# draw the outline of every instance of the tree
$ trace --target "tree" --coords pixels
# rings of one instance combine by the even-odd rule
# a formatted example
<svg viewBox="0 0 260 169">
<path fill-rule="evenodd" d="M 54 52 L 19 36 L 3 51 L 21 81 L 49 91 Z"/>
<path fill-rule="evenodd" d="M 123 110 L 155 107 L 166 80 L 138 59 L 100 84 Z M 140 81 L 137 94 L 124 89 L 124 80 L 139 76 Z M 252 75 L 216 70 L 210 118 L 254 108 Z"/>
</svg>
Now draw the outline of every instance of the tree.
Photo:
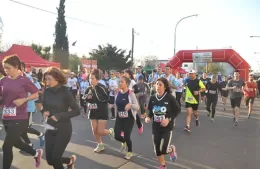
<svg viewBox="0 0 260 169">
<path fill-rule="evenodd" d="M 97 60 L 98 67 L 102 70 L 121 70 L 125 69 L 130 68 L 133 64 L 131 60 L 131 52 L 130 50 L 127 54 L 127 51 L 122 49 L 119 49 L 115 46 L 110 45 L 112 44 L 107 44 L 106 46 L 102 45 L 103 46 L 99 45 L 98 48 L 99 49 L 93 49 L 92 52 L 89 53 L 90 57 L 90 59 Z"/>
<path fill-rule="evenodd" d="M 69 54 L 69 46 L 68 37 L 66 31 L 67 31 L 67 27 L 65 19 L 65 0 L 60 0 L 59 8 L 57 8 L 58 16 L 57 21 L 55 27 L 55 41 L 53 47 L 53 53 L 54 51 L 53 60 L 60 63 L 61 63 L 61 68 L 68 68 Z"/>
<path fill-rule="evenodd" d="M 46 47 L 44 47 L 41 45 L 39 45 L 32 43 L 31 46 L 34 52 L 36 53 L 41 57 L 46 60 L 50 60 L 51 52 L 51 48 L 50 46 Z"/>
<path fill-rule="evenodd" d="M 80 65 L 80 67 L 82 63 L 81 62 L 81 58 L 79 57 L 75 54 L 70 54 L 69 57 L 69 69 L 74 72 L 77 72 L 78 70 L 78 65 Z"/>
<path fill-rule="evenodd" d="M 222 67 L 220 63 L 208 63 L 208 64 L 204 69 L 204 71 L 211 73 L 216 74 L 219 72 L 222 73 L 224 72 L 224 68 Z M 207 68 L 207 71 L 206 70 Z"/>
<path fill-rule="evenodd" d="M 158 57 L 153 55 L 148 55 L 150 56 L 145 56 L 144 59 L 145 66 L 155 67 L 157 63 L 156 61 L 158 60 Z"/>
</svg>

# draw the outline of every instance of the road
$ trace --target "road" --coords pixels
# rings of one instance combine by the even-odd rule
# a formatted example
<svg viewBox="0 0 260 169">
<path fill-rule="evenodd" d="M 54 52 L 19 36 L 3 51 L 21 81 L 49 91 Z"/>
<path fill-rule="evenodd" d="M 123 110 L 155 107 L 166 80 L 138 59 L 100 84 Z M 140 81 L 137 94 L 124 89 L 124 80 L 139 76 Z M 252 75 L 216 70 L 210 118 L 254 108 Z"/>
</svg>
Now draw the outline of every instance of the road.
<svg viewBox="0 0 260 169">
<path fill-rule="evenodd" d="M 258 161 L 260 154 L 260 133 L 259 129 L 260 125 L 260 101 L 256 99 L 254 113 L 251 119 L 247 119 L 247 111 L 242 105 L 240 122 L 238 127 L 233 126 L 231 109 L 228 105 L 228 109 L 224 112 L 221 105 L 217 106 L 217 111 L 214 123 L 211 123 L 206 115 L 205 106 L 200 104 L 200 117 L 201 125 L 195 128 L 195 121 L 193 118 L 191 129 L 192 133 L 186 133 L 183 129 L 185 125 L 185 109 L 178 117 L 176 121 L 176 129 L 174 130 L 172 142 L 176 145 L 178 154 L 178 161 L 174 163 L 168 161 L 168 169 L 256 169 L 260 168 L 260 160 Z M 136 124 L 132 134 L 134 157 L 128 161 L 123 158 L 123 154 L 119 152 L 120 143 L 107 137 L 104 137 L 104 142 L 106 145 L 106 150 L 100 154 L 93 153 L 93 149 L 96 145 L 93 138 L 89 120 L 79 116 L 73 119 L 73 135 L 64 155 L 69 155 L 73 154 L 77 155 L 76 168 L 79 169 L 131 169 L 135 168 L 140 169 L 156 169 L 158 165 L 153 149 L 151 137 L 151 124 L 145 124 L 143 135 L 138 134 Z M 20 154 L 18 150 L 14 147 L 14 160 L 12 165 L 12 169 L 30 169 L 34 168 L 33 161 L 31 157 Z M 44 130 L 40 122 L 40 114 L 32 116 L 35 122 L 34 127 L 42 131 Z M 39 145 L 39 141 L 35 136 L 30 135 L 31 140 L 37 148 Z M 39 169 L 48 169 L 50 168 L 44 159 Z M 0 146 L 2 146 L 5 131 L 1 130 L 0 142 Z M 108 121 L 108 127 L 113 127 L 115 121 Z"/>
</svg>

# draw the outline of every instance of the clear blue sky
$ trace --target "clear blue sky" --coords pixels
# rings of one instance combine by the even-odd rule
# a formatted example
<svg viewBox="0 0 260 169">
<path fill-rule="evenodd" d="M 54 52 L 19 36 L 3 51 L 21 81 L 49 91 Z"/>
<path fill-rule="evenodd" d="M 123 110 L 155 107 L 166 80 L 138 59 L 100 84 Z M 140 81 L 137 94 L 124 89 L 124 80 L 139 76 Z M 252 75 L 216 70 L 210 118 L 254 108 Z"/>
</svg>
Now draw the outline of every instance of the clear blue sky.
<svg viewBox="0 0 260 169">
<path fill-rule="evenodd" d="M 108 27 L 84 23 L 67 19 L 68 33 L 70 44 L 77 39 L 78 42 L 76 47 L 70 47 L 70 53 L 86 54 L 98 45 L 109 43 L 128 50 L 131 48 L 131 29 L 133 26 L 140 35 L 136 35 L 135 48 L 135 57 L 150 55 L 155 55 L 162 59 L 166 59 L 173 56 L 174 32 L 174 26 L 179 19 L 185 16 L 198 13 L 200 16 L 184 20 L 179 26 L 177 32 L 177 50 L 186 49 L 196 49 L 196 45 L 200 49 L 226 48 L 230 46 L 238 52 L 254 67 L 254 62 L 253 58 L 258 56 L 253 52 L 260 52 L 260 38 L 249 38 L 250 35 L 260 35 L 260 0 L 108 0 L 66 0 L 66 15 L 88 21 L 99 23 L 108 26 Z M 32 42 L 44 45 L 52 45 L 54 41 L 53 35 L 56 19 L 55 15 L 45 13 L 19 5 L 8 0 L 0 0 L 0 15 L 4 23 L 4 27 L 3 38 L 5 43 L 14 43 L 18 41 L 23 41 L 29 44 Z M 56 8 L 59 4 L 59 0 L 16 0 L 18 1 L 51 11 L 56 12 Z"/>
</svg>

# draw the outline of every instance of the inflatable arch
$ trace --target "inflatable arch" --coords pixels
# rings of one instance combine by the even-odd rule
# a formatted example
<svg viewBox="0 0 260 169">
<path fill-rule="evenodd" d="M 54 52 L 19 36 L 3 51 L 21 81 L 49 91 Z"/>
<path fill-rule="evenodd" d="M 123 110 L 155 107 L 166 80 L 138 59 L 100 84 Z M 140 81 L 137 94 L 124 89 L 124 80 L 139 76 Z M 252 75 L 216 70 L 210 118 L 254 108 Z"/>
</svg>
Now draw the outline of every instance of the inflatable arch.
<svg viewBox="0 0 260 169">
<path fill-rule="evenodd" d="M 240 71 L 240 77 L 245 80 L 247 80 L 249 75 L 250 66 L 235 50 L 231 49 L 216 49 L 212 50 L 183 50 L 179 51 L 169 60 L 167 64 L 169 64 L 173 69 L 173 71 L 182 65 L 183 62 L 193 62 L 193 58 L 198 59 L 196 60 L 203 58 L 207 60 L 208 59 L 212 59 L 212 62 L 226 62 L 230 64 L 233 68 Z"/>
</svg>

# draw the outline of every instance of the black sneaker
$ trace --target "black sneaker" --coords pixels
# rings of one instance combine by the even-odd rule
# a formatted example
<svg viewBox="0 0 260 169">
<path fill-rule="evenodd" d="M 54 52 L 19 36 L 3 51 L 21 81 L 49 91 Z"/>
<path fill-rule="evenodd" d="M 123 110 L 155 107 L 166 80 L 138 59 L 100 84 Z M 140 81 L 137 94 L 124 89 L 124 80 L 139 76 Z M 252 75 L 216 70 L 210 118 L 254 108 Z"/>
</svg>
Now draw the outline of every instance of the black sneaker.
<svg viewBox="0 0 260 169">
<path fill-rule="evenodd" d="M 248 113 L 248 120 L 250 118 L 251 114 L 252 113 Z"/>
<path fill-rule="evenodd" d="M 196 126 L 199 126 L 200 123 L 199 120 L 196 120 Z"/>
<path fill-rule="evenodd" d="M 75 169 L 75 165 L 76 157 L 77 156 L 73 155 L 69 158 L 71 159 L 71 164 L 67 165 L 67 169 Z"/>
<path fill-rule="evenodd" d="M 187 125 L 184 129 L 185 131 L 190 132 L 190 127 L 188 126 Z"/>
</svg>

